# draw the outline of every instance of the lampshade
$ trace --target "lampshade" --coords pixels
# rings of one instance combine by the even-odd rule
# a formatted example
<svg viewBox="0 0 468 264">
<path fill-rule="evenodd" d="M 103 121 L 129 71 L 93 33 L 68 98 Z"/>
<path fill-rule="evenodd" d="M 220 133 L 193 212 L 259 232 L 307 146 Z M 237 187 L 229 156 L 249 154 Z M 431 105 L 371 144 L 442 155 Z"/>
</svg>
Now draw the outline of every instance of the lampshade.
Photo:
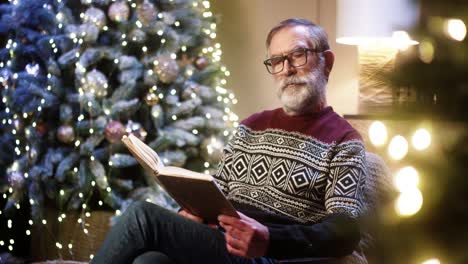
<svg viewBox="0 0 468 264">
<path fill-rule="evenodd" d="M 395 39 L 405 42 L 409 45 L 418 43 L 409 38 L 409 36 L 401 31 L 409 28 L 416 22 L 418 15 L 418 9 L 413 0 L 337 0 L 337 42 L 342 44 L 357 45 L 364 45 L 377 42 L 377 43 L 391 46 L 395 44 Z"/>
</svg>

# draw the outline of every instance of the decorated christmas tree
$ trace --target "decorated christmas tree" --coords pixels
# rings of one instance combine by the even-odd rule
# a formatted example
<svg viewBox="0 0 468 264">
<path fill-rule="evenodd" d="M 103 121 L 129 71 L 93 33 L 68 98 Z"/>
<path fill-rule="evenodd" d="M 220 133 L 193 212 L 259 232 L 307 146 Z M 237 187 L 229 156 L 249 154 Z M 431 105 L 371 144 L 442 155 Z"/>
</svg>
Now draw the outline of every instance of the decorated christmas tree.
<svg viewBox="0 0 468 264">
<path fill-rule="evenodd" d="M 225 142 L 232 134 L 238 118 L 230 109 L 237 99 L 225 86 L 229 72 L 220 63 L 221 55 L 220 44 L 216 42 L 216 18 L 212 15 L 209 1 L 177 0 L 13 0 L 1 6 L 0 32 L 3 42 L 0 51 L 0 77 L 1 91 L 0 114 L 0 198 L 5 206 L 1 210 L 0 221 L 8 226 L 7 232 L 1 234 L 0 251 L 14 251 L 14 238 L 9 231 L 21 229 L 24 236 L 29 236 L 36 225 L 50 224 L 45 221 L 47 210 L 54 210 L 59 216 L 56 221 L 61 222 L 69 212 L 79 212 L 83 223 L 95 209 L 112 210 L 117 216 L 134 200 L 147 200 L 173 209 L 177 206 L 137 163 L 120 141 L 123 136 L 131 133 L 143 140 L 158 152 L 165 164 L 183 167 L 206 173 L 214 173 Z M 17 226 L 14 220 L 20 214 L 27 214 L 28 226 Z M 66 241 L 55 241 L 59 250 L 65 242 L 72 248 Z M 87 233 L 87 225 L 81 223 L 80 227 Z"/>
<path fill-rule="evenodd" d="M 404 161 L 419 170 L 420 180 L 419 186 L 424 200 L 421 210 L 417 214 L 385 223 L 379 234 L 378 256 L 382 263 L 423 263 L 427 264 L 450 263 L 468 263 L 468 228 L 466 221 L 468 214 L 466 199 L 468 192 L 468 182 L 466 174 L 468 155 L 467 147 L 468 137 L 468 44 L 466 25 L 468 21 L 468 6 L 466 1 L 460 0 L 443 1 L 439 0 L 420 0 L 422 14 L 419 25 L 412 30 L 411 35 L 420 42 L 418 46 L 401 53 L 394 72 L 385 77 L 399 91 L 404 90 L 410 99 L 403 102 L 395 109 L 396 117 L 403 121 L 410 119 L 413 124 L 424 122 L 431 125 L 435 150 L 426 155 L 422 153 L 413 153 Z"/>
</svg>

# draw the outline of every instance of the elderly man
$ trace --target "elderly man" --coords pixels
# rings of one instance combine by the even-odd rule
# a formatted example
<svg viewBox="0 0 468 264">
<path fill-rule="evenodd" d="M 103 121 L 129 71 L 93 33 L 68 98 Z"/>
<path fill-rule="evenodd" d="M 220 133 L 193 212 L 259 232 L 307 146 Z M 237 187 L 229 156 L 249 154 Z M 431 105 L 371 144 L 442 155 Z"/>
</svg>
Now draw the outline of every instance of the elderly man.
<svg viewBox="0 0 468 264">
<path fill-rule="evenodd" d="M 203 219 L 182 210 L 177 214 L 150 203 L 136 203 L 129 208 L 113 228 L 94 259 L 94 263 L 195 263 L 278 263 L 286 259 L 308 259 L 304 262 L 320 263 L 319 259 L 351 260 L 355 263 L 367 263 L 359 251 L 360 231 L 357 219 L 364 210 L 365 152 L 360 135 L 326 103 L 325 89 L 335 57 L 330 50 L 326 34 L 323 29 L 306 20 L 300 19 L 288 19 L 273 28 L 268 35 L 266 43 L 269 58 L 263 62 L 277 85 L 277 94 L 282 104 L 282 108 L 257 113 L 242 121 L 236 134 L 225 148 L 223 159 L 215 177 L 220 188 L 239 212 L 241 219 L 222 215 L 218 216 L 219 228 L 203 224 Z"/>
</svg>

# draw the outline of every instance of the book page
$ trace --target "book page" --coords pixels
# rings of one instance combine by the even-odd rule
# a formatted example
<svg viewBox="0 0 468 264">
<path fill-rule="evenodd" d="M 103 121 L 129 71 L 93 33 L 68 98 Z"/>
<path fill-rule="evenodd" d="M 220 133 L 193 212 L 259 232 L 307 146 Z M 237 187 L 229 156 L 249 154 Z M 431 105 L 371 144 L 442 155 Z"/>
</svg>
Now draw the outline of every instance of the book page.
<svg viewBox="0 0 468 264">
<path fill-rule="evenodd" d="M 132 134 L 129 135 L 129 136 L 122 138 L 122 141 L 127 147 L 133 155 L 139 162 L 143 166 L 153 172 L 157 174 L 159 170 L 159 168 L 163 166 L 157 153 L 143 142 Z"/>
<path fill-rule="evenodd" d="M 171 166 L 167 166 L 165 167 L 160 167 L 159 170 L 159 174 L 162 175 L 180 177 L 195 179 L 198 179 L 208 181 L 212 181 L 213 177 L 210 175 L 204 174 L 178 167 Z"/>
</svg>

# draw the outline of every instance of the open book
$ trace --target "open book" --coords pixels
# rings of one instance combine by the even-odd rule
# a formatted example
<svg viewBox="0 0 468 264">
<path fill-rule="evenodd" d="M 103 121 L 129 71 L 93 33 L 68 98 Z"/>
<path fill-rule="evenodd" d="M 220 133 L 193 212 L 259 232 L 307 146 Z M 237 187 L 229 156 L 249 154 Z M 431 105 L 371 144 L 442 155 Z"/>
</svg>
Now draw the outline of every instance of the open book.
<svg viewBox="0 0 468 264">
<path fill-rule="evenodd" d="M 191 213 L 200 217 L 209 223 L 217 223 L 217 217 L 221 214 L 237 217 L 239 216 L 233 206 L 225 197 L 216 184 L 212 176 L 173 166 L 164 166 L 157 153 L 142 141 L 132 134 L 125 136 L 122 141 L 133 155 L 143 167 L 155 176 L 156 180 L 177 203 L 183 208 Z"/>
</svg>

